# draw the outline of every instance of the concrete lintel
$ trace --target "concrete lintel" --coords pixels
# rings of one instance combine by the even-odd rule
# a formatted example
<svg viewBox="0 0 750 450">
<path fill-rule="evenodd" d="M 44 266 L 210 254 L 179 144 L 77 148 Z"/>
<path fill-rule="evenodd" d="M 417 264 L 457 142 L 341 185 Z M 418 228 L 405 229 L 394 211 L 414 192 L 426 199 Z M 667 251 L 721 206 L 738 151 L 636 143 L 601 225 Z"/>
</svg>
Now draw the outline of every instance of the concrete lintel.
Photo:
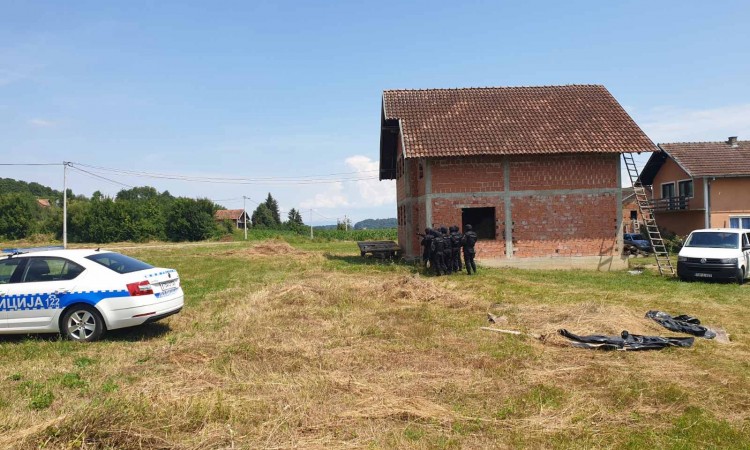
<svg viewBox="0 0 750 450">
<path fill-rule="evenodd" d="M 418 200 L 425 200 L 425 209 L 426 227 L 433 227 L 432 206 L 432 196 L 431 169 L 430 159 L 425 157 L 424 177 L 425 175 L 425 195 L 420 197 Z"/>
<path fill-rule="evenodd" d="M 615 256 L 591 256 L 569 257 L 546 257 L 524 258 L 514 258 L 510 259 L 502 258 L 496 258 L 480 259 L 476 261 L 481 267 L 502 268 L 541 269 L 570 270 L 577 269 L 603 271 L 626 270 L 628 267 L 628 259 L 620 254 Z"/>
<path fill-rule="evenodd" d="M 510 162 L 509 157 L 506 156 L 503 162 L 504 178 L 504 215 L 505 221 L 504 225 L 505 231 L 506 256 L 507 260 L 513 258 L 513 228 L 511 199 L 506 195 L 511 192 L 510 187 Z"/>
<path fill-rule="evenodd" d="M 417 198 L 422 201 L 422 197 L 433 199 L 450 199 L 471 197 L 473 198 L 496 197 L 504 198 L 507 197 L 530 197 L 539 196 L 543 197 L 548 196 L 575 195 L 587 195 L 616 194 L 622 190 L 616 188 L 595 188 L 591 189 L 571 189 L 549 190 L 541 190 L 503 191 L 477 192 L 473 193 L 429 193 L 424 196 Z"/>
</svg>

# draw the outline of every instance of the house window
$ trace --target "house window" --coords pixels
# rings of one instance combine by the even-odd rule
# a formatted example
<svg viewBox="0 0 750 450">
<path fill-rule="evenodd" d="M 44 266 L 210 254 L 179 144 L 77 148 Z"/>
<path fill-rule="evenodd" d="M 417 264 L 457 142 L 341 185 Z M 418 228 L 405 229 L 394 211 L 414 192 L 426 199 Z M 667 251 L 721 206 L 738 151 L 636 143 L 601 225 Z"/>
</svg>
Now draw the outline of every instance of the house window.
<svg viewBox="0 0 750 450">
<path fill-rule="evenodd" d="M 630 213 L 630 220 L 637 220 L 637 211 L 635 210 L 631 210 Z"/>
<path fill-rule="evenodd" d="M 663 199 L 667 199 L 675 196 L 675 188 L 674 183 L 667 183 L 661 185 L 661 198 Z"/>
<path fill-rule="evenodd" d="M 418 166 L 418 178 L 421 179 L 423 178 L 424 173 L 423 168 L 423 164 L 420 162 Z"/>
<path fill-rule="evenodd" d="M 740 216 L 736 217 L 730 217 L 730 228 L 737 228 L 750 229 L 750 216 Z"/>
<path fill-rule="evenodd" d="M 675 186 L 674 182 L 661 185 L 661 199 L 665 200 L 664 206 L 669 210 L 677 209 L 677 203 L 675 197 Z"/>
<path fill-rule="evenodd" d="M 494 240 L 496 236 L 496 222 L 495 207 L 485 207 L 481 208 L 462 208 L 462 225 L 471 224 L 479 239 L 485 239 Z"/>
<path fill-rule="evenodd" d="M 693 180 L 684 180 L 678 182 L 678 188 L 679 196 L 682 197 L 692 198 L 694 194 L 693 193 Z"/>
</svg>

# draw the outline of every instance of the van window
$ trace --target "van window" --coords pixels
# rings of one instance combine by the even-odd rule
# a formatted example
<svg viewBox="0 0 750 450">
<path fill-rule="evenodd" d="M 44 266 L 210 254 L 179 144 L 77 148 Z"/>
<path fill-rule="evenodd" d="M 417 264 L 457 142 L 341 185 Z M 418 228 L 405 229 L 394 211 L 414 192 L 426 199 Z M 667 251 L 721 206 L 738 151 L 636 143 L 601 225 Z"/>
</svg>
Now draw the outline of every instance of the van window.
<svg viewBox="0 0 750 450">
<path fill-rule="evenodd" d="M 685 247 L 712 248 L 716 248 L 737 249 L 739 246 L 739 233 L 712 231 L 707 231 L 705 232 L 695 232 L 691 234 L 685 244 Z"/>
</svg>

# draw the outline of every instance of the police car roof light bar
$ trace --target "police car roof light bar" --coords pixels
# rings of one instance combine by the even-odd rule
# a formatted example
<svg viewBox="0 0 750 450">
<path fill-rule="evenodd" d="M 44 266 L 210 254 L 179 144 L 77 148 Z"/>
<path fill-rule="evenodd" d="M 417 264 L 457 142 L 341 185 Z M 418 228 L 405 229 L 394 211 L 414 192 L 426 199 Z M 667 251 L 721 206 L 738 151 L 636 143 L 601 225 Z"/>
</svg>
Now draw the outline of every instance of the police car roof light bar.
<svg viewBox="0 0 750 450">
<path fill-rule="evenodd" d="M 1 252 L 10 256 L 21 254 L 37 252 L 44 251 L 57 250 L 61 250 L 65 248 L 62 246 L 48 246 L 44 247 L 40 247 L 20 248 L 9 248 L 0 250 Z"/>
</svg>

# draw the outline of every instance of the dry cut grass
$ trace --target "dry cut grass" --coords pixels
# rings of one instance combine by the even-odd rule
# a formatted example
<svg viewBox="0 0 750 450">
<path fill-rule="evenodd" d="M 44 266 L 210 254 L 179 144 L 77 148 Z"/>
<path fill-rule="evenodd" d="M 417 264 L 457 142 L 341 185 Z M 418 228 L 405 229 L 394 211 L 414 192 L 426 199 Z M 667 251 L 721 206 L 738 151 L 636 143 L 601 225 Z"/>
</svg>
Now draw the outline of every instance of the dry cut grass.
<svg viewBox="0 0 750 450">
<path fill-rule="evenodd" d="M 408 266 L 359 263 L 345 255 L 301 250 L 275 240 L 248 246 L 173 249 L 157 256 L 144 252 L 135 256 L 180 270 L 189 303 L 183 312 L 161 324 L 111 333 L 105 341 L 83 346 L 48 338 L 4 338 L 0 343 L 4 365 L 0 393 L 0 448 L 146 448 L 169 449 L 270 448 L 589 448 L 650 446 L 688 448 L 747 446 L 750 441 L 747 328 L 738 314 L 747 314 L 747 288 L 715 286 L 725 297 L 697 307 L 694 314 L 716 320 L 734 334 L 731 345 L 699 340 L 694 348 L 642 353 L 602 353 L 572 348 L 554 332 L 563 327 L 578 333 L 618 333 L 670 334 L 643 317 L 646 304 L 663 309 L 696 306 L 699 299 L 673 295 L 675 284 L 651 276 L 626 290 L 627 274 L 546 273 L 514 271 L 482 271 L 478 277 L 427 277 Z M 482 332 L 488 312 L 502 318 L 501 327 L 542 335 L 543 339 Z M 633 290 L 643 295 L 633 302 Z"/>
</svg>

